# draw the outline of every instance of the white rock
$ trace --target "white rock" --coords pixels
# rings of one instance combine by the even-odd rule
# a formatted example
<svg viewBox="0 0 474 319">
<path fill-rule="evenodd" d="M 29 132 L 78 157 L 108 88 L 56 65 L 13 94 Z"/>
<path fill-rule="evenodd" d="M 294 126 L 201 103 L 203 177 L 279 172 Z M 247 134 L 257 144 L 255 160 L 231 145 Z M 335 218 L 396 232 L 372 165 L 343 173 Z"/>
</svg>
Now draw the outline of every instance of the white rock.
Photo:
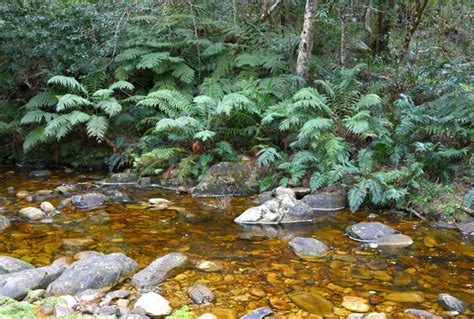
<svg viewBox="0 0 474 319">
<path fill-rule="evenodd" d="M 163 205 L 171 205 L 174 203 L 170 201 L 162 198 L 152 198 L 148 200 L 149 204 L 154 206 Z"/>
<path fill-rule="evenodd" d="M 172 310 L 170 306 L 168 301 L 160 295 L 154 292 L 150 292 L 142 295 L 137 301 L 134 306 L 134 311 L 139 311 L 144 310 L 145 314 L 153 317 L 165 316 L 170 314 Z"/>
<path fill-rule="evenodd" d="M 73 314 L 74 310 L 73 308 L 77 303 L 76 299 L 73 296 L 69 295 L 65 295 L 58 298 L 58 301 L 55 306 L 55 317 L 62 317 L 67 316 Z"/>
<path fill-rule="evenodd" d="M 210 313 L 207 313 L 203 314 L 196 319 L 216 319 L 218 318 L 214 315 Z"/>
<path fill-rule="evenodd" d="M 46 202 L 42 202 L 40 205 L 41 210 L 47 214 L 49 214 L 55 211 L 55 207 L 49 202 L 45 201 Z"/>
<path fill-rule="evenodd" d="M 20 210 L 19 213 L 21 217 L 26 218 L 33 221 L 39 220 L 44 218 L 45 217 L 46 217 L 45 213 L 41 210 L 37 208 L 33 207 L 27 207 Z"/>
</svg>

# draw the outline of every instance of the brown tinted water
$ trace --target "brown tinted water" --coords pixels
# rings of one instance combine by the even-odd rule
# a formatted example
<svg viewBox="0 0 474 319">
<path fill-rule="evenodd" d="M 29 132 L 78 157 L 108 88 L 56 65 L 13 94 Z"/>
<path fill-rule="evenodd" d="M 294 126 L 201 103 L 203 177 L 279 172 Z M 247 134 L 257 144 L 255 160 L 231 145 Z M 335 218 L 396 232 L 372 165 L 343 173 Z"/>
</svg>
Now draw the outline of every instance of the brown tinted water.
<svg viewBox="0 0 474 319">
<path fill-rule="evenodd" d="M 0 168 L 0 206 L 3 214 L 12 218 L 12 226 L 0 233 L 0 254 L 20 258 L 37 266 L 47 265 L 59 257 L 70 256 L 81 250 L 96 250 L 104 253 L 123 252 L 137 261 L 141 269 L 158 257 L 170 252 L 183 252 L 194 262 L 203 259 L 219 262 L 224 267 L 222 272 L 211 273 L 189 270 L 166 281 L 162 286 L 162 293 L 175 308 L 187 304 L 198 314 L 208 311 L 220 313 L 222 318 L 235 314 L 241 315 L 262 305 L 272 308 L 279 318 L 305 318 L 310 315 L 291 301 L 289 295 L 296 291 L 304 291 L 313 295 L 323 296 L 333 304 L 333 317 L 343 317 L 350 313 L 341 306 L 343 296 L 359 296 L 371 301 L 370 311 L 378 311 L 396 317 L 408 307 L 443 313 L 436 300 L 438 293 L 449 293 L 470 303 L 474 303 L 474 245 L 472 239 L 465 238 L 455 230 L 435 229 L 414 220 L 389 218 L 381 212 L 376 220 L 384 223 L 412 237 L 415 243 L 411 247 L 392 250 L 371 249 L 349 239 L 343 230 L 352 223 L 367 220 L 367 212 L 352 213 L 344 211 L 321 218 L 311 225 L 298 225 L 290 227 L 241 227 L 232 220 L 247 208 L 253 206 L 252 198 L 233 198 L 225 209 L 215 207 L 223 204 L 222 200 L 195 198 L 160 189 L 119 188 L 139 201 L 147 202 L 149 198 L 161 197 L 172 201 L 177 205 L 173 210 L 149 210 L 140 205 L 110 204 L 100 209 L 86 212 L 67 207 L 49 223 L 23 221 L 15 217 L 21 207 L 39 206 L 39 202 L 31 203 L 16 198 L 15 193 L 22 189 L 33 193 L 39 190 L 53 189 L 64 183 L 95 182 L 88 178 L 78 178 L 79 173 L 64 174 L 60 169 L 47 179 L 28 178 L 29 169 Z M 294 235 L 317 238 L 331 247 L 330 257 L 318 261 L 305 261 L 295 256 L 286 244 Z M 187 289 L 197 283 L 205 284 L 215 293 L 217 301 L 214 306 L 194 306 L 188 297 Z M 424 297 L 424 301 L 410 302 L 390 301 L 384 297 L 395 292 L 419 292 Z M 66 245 L 64 239 L 83 239 L 81 247 Z M 50 199 L 54 205 L 67 196 L 63 195 Z M 199 216 L 191 220 L 184 218 L 189 213 Z M 473 314 L 468 311 L 466 318 Z"/>
</svg>

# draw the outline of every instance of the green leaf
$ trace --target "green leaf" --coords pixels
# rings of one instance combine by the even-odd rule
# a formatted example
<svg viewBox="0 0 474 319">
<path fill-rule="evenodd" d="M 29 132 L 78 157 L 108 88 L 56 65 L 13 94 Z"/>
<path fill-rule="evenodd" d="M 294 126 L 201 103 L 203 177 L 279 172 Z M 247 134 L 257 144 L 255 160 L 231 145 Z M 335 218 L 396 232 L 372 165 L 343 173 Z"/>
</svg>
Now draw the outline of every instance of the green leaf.
<svg viewBox="0 0 474 319">
<path fill-rule="evenodd" d="M 114 116 L 118 114 L 122 111 L 122 106 L 115 98 L 111 97 L 109 99 L 103 100 L 100 101 L 95 104 L 95 107 L 100 109 L 104 111 L 110 117 Z"/>
<path fill-rule="evenodd" d="M 174 69 L 172 73 L 172 75 L 176 77 L 183 82 L 189 84 L 191 84 L 194 80 L 195 73 L 193 69 L 186 64 L 182 63 L 177 65 Z"/>
<path fill-rule="evenodd" d="M 25 138 L 23 144 L 23 148 L 25 152 L 29 151 L 38 144 L 47 140 L 47 136 L 44 133 L 44 128 L 42 127 L 38 127 L 29 133 Z"/>
<path fill-rule="evenodd" d="M 358 210 L 364 201 L 367 195 L 368 185 L 367 181 L 364 179 L 353 185 L 349 191 L 348 198 L 349 205 L 352 212 L 354 212 Z"/>
<path fill-rule="evenodd" d="M 123 90 L 133 91 L 135 88 L 133 84 L 129 82 L 124 80 L 119 80 L 121 81 L 117 81 L 111 84 L 109 87 L 110 90 L 114 90 L 118 89 Z"/>
<path fill-rule="evenodd" d="M 204 142 L 208 140 L 213 138 L 216 134 L 215 132 L 208 130 L 204 130 L 195 134 L 194 137 L 196 139 L 202 140 Z"/>
</svg>

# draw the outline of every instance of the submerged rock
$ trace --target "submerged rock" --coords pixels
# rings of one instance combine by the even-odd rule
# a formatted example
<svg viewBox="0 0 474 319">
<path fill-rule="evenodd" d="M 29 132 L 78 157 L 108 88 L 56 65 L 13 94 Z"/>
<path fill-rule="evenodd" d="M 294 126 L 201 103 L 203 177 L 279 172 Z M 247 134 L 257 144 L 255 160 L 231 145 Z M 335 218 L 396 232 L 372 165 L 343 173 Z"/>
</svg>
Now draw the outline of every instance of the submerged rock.
<svg viewBox="0 0 474 319">
<path fill-rule="evenodd" d="M 46 288 L 46 286 L 58 278 L 63 272 L 65 267 L 47 266 L 43 267 L 23 270 L 18 272 L 0 275 L 0 296 L 5 296 L 19 300 L 24 298 L 30 290 Z"/>
<path fill-rule="evenodd" d="M 177 274 L 190 266 L 190 262 L 188 258 L 184 255 L 180 253 L 171 253 L 157 259 L 145 268 L 139 272 L 134 275 L 132 279 L 132 283 L 136 288 L 140 289 L 152 287 Z"/>
<path fill-rule="evenodd" d="M 211 261 L 203 260 L 201 260 L 197 262 L 195 266 L 198 270 L 205 272 L 218 272 L 224 269 L 223 268 L 221 265 Z"/>
<path fill-rule="evenodd" d="M 35 170 L 30 172 L 29 176 L 35 178 L 42 178 L 49 177 L 52 173 L 51 171 L 47 170 Z"/>
<path fill-rule="evenodd" d="M 458 228 L 462 233 L 462 234 L 466 236 L 470 236 L 474 235 L 474 221 L 471 222 L 459 224 Z"/>
<path fill-rule="evenodd" d="M 372 242 L 383 237 L 397 233 L 397 231 L 388 226 L 385 225 L 379 222 L 361 222 L 350 226 L 345 229 L 350 238 L 357 241 L 368 242 Z"/>
<path fill-rule="evenodd" d="M 1 231 L 11 226 L 11 224 L 10 220 L 6 217 L 2 215 L 0 215 L 0 231 Z"/>
<path fill-rule="evenodd" d="M 46 217 L 46 214 L 40 209 L 33 207 L 27 207 L 25 208 L 24 208 L 19 211 L 19 215 L 24 218 L 34 221 L 40 220 Z"/>
<path fill-rule="evenodd" d="M 206 173 L 202 180 L 199 183 L 192 191 L 192 196 L 195 197 L 231 196 L 241 196 L 254 194 L 258 192 L 260 184 L 260 175 L 256 166 L 252 166 L 242 162 L 222 162 L 212 166 Z"/>
<path fill-rule="evenodd" d="M 406 292 L 396 292 L 390 293 L 385 296 L 385 299 L 391 301 L 405 303 L 403 302 L 412 303 L 420 303 L 424 301 L 425 299 L 423 293 L 414 291 L 410 291 Z"/>
<path fill-rule="evenodd" d="M 191 288 L 190 288 L 188 292 L 191 299 L 195 303 L 199 305 L 208 303 L 212 303 L 215 301 L 215 297 L 211 290 L 207 287 L 203 285 L 195 285 Z"/>
<path fill-rule="evenodd" d="M 49 214 L 53 213 L 55 211 L 55 207 L 49 202 L 45 201 L 40 204 L 40 208 L 44 213 Z"/>
<path fill-rule="evenodd" d="M 250 208 L 245 211 L 233 221 L 242 224 L 271 224 L 288 223 L 309 222 L 313 220 L 314 216 L 313 212 L 309 206 L 289 195 L 284 194 L 270 200 L 259 206 Z"/>
<path fill-rule="evenodd" d="M 370 310 L 369 302 L 365 299 L 360 297 L 354 296 L 345 296 L 344 295 L 343 300 L 341 305 L 345 308 L 351 311 L 358 312 L 366 312 Z"/>
<path fill-rule="evenodd" d="M 136 173 L 128 172 L 124 172 L 120 173 L 116 173 L 105 179 L 99 182 L 100 184 L 107 185 L 132 185 L 137 183 L 138 181 L 138 176 Z"/>
<path fill-rule="evenodd" d="M 303 259 L 311 260 L 325 255 L 329 248 L 325 244 L 320 241 L 313 238 L 296 237 L 290 240 L 288 244 L 290 248 L 294 251 L 296 255 Z"/>
<path fill-rule="evenodd" d="M 280 195 L 285 195 L 285 194 L 296 198 L 296 194 L 293 189 L 280 186 L 279 186 L 272 191 L 272 195 L 275 197 L 282 196 Z"/>
<path fill-rule="evenodd" d="M 78 261 L 74 263 L 58 278 L 47 287 L 47 295 L 74 295 L 87 289 L 97 289 L 108 290 L 135 272 L 137 268 L 137 263 L 122 253 L 113 253 L 106 255 L 93 257 Z"/>
<path fill-rule="evenodd" d="M 262 319 L 273 314 L 273 312 L 271 309 L 264 307 L 260 307 L 245 315 L 240 318 L 241 319 Z"/>
<path fill-rule="evenodd" d="M 150 292 L 142 295 L 137 301 L 134 306 L 134 310 L 139 313 L 143 313 L 149 316 L 156 317 L 165 316 L 170 314 L 172 310 L 170 306 L 168 301 L 160 295 L 154 292 Z"/>
<path fill-rule="evenodd" d="M 442 319 L 443 317 L 437 315 L 424 310 L 423 310 L 411 308 L 404 310 L 404 313 L 414 316 L 415 318 L 430 319 Z"/>
<path fill-rule="evenodd" d="M 34 268 L 32 265 L 22 260 L 8 256 L 0 256 L 0 274 L 12 273 L 20 271 Z"/>
<path fill-rule="evenodd" d="M 91 192 L 93 193 L 88 193 L 79 195 L 75 195 L 71 197 L 71 201 L 74 206 L 81 209 L 88 209 L 103 205 L 107 198 L 104 194 Z"/>
<path fill-rule="evenodd" d="M 298 306 L 310 313 L 321 316 L 331 316 L 332 312 L 333 304 L 321 295 L 301 291 L 299 292 L 295 292 L 288 295 L 291 300 Z"/>
<path fill-rule="evenodd" d="M 379 247 L 405 247 L 409 246 L 413 244 L 413 240 L 409 236 L 401 234 L 392 234 L 394 235 L 389 235 L 375 240 L 373 243 Z"/>
<path fill-rule="evenodd" d="M 438 295 L 438 302 L 441 307 L 445 310 L 450 311 L 456 311 L 460 313 L 464 311 L 465 306 L 463 301 L 459 299 L 448 294 L 442 293 Z"/>
<path fill-rule="evenodd" d="M 320 192 L 315 194 L 310 194 L 303 197 L 302 201 L 314 210 L 323 211 L 335 211 L 344 209 L 347 205 L 347 194 L 343 192 Z"/>
</svg>

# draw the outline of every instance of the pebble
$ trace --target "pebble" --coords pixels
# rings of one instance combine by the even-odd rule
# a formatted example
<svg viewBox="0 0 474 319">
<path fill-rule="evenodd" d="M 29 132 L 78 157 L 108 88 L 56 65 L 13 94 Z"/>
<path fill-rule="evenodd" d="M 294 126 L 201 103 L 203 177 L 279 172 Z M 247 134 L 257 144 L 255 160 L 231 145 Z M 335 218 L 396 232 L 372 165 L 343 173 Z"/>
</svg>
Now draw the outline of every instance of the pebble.
<svg viewBox="0 0 474 319">
<path fill-rule="evenodd" d="M 385 296 L 385 299 L 391 301 L 405 303 L 403 302 L 412 303 L 420 303 L 424 301 L 425 299 L 424 295 L 420 292 L 417 292 L 413 291 L 411 292 L 398 292 L 390 293 Z"/>
<path fill-rule="evenodd" d="M 205 313 L 203 314 L 196 319 L 218 319 L 218 317 L 213 314 L 209 313 Z"/>
<path fill-rule="evenodd" d="M 75 295 L 75 299 L 79 302 L 92 302 L 96 300 L 98 300 L 103 297 L 105 293 L 102 290 L 98 289 L 87 289 L 81 292 L 80 292 Z"/>
<path fill-rule="evenodd" d="M 19 199 L 23 199 L 29 195 L 29 192 L 24 190 L 20 191 L 19 190 L 16 194 L 16 197 Z"/>
<path fill-rule="evenodd" d="M 222 270 L 223 268 L 221 265 L 211 261 L 203 260 L 201 260 L 197 262 L 196 267 L 198 270 L 206 272 L 217 272 Z"/>
<path fill-rule="evenodd" d="M 432 248 L 437 246 L 438 244 L 435 238 L 431 236 L 425 236 L 423 240 L 424 245 L 429 248 Z"/>
<path fill-rule="evenodd" d="M 191 288 L 190 288 L 188 292 L 190 297 L 193 301 L 195 303 L 200 305 L 201 304 L 212 303 L 215 301 L 215 297 L 211 290 L 207 287 L 203 285 L 196 285 Z"/>
<path fill-rule="evenodd" d="M 19 215 L 24 218 L 26 218 L 32 221 L 35 221 L 43 219 L 45 217 L 46 217 L 45 213 L 41 210 L 37 208 L 33 207 L 27 207 L 25 208 L 24 208 L 19 211 Z"/>
<path fill-rule="evenodd" d="M 345 308 L 351 311 L 358 312 L 366 312 L 370 310 L 370 307 L 367 300 L 363 298 L 355 296 L 345 296 L 343 297 L 342 306 Z"/>
</svg>

